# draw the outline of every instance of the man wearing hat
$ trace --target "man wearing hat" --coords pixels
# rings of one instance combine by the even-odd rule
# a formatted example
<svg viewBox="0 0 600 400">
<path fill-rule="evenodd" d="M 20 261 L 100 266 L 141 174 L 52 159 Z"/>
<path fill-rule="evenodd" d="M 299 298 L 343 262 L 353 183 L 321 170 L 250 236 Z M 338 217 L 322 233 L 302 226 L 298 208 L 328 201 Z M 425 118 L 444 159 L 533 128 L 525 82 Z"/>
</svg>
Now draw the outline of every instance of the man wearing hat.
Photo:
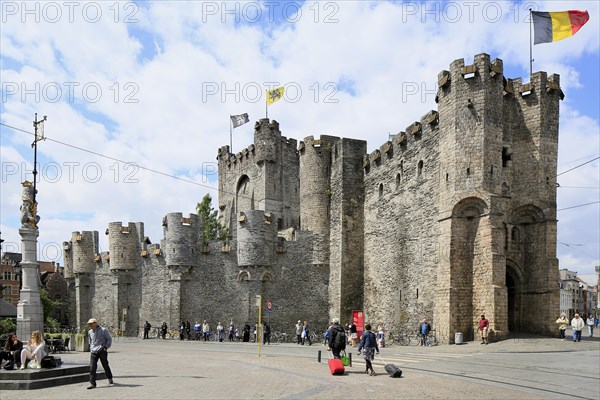
<svg viewBox="0 0 600 400">
<path fill-rule="evenodd" d="M 92 389 L 96 388 L 96 372 L 98 359 L 100 359 L 108 380 L 108 384 L 113 384 L 113 376 L 107 358 L 107 349 L 111 347 L 112 341 L 109 331 L 98 324 L 96 319 L 92 318 L 87 322 L 90 329 L 88 333 L 91 354 L 90 363 L 90 385 L 86 389 Z"/>
</svg>

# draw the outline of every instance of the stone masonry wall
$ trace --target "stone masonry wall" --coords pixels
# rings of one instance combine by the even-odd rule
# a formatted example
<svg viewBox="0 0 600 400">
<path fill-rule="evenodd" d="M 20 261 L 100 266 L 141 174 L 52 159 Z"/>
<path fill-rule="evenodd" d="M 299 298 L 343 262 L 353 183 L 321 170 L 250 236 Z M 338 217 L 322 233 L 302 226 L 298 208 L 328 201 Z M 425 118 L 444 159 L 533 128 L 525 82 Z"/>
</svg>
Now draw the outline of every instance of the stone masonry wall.
<svg viewBox="0 0 600 400">
<path fill-rule="evenodd" d="M 369 155 L 364 141 L 321 135 L 319 139 L 310 136 L 299 142 L 282 136 L 278 123 L 264 118 L 255 123 L 254 143 L 233 155 L 227 145 L 218 149 L 219 205 L 222 221 L 230 230 L 229 244 L 211 242 L 207 248 L 201 244 L 201 225 L 194 214 L 168 213 L 161 245 L 148 243 L 141 223 L 109 223 L 109 253 L 97 254 L 97 232 L 75 232 L 70 242 L 65 242 L 65 275 L 75 299 L 78 323 L 94 315 L 106 326 L 118 326 L 124 315 L 128 333 L 136 331 L 146 319 L 157 327 L 164 321 L 173 329 L 182 320 L 207 320 L 214 327 L 217 321 L 255 324 L 257 317 L 256 294 L 274 303 L 273 314 L 263 313 L 274 329 L 291 332 L 297 319 L 306 320 L 318 330 L 333 316 L 348 320 L 353 309 L 364 309 L 366 323 L 385 323 L 390 332 L 413 333 L 421 319 L 428 318 L 442 343 L 453 343 L 455 333 L 462 332 L 467 339 L 476 338 L 478 317 L 483 313 L 489 318 L 493 336 L 503 338 L 511 332 L 555 333 L 553 321 L 559 309 L 558 264 L 556 257 L 556 173 L 559 99 L 563 96 L 557 75 L 533 74 L 529 83 L 505 78 L 502 61 L 479 53 L 470 65 L 460 58 L 438 75 L 437 111 L 432 110 Z"/>
<path fill-rule="evenodd" d="M 405 132 L 400 132 L 393 141 L 385 143 L 381 148 L 372 152 L 364 162 L 365 184 L 365 226 L 364 243 L 365 251 L 364 306 L 366 321 L 376 324 L 383 322 L 391 332 L 411 333 L 415 331 L 419 320 L 425 318 L 432 322 L 436 272 L 437 242 L 437 204 L 430 200 L 435 197 L 439 181 L 438 152 L 438 131 L 435 113 L 430 113 L 419 122 L 408 127 Z M 434 328 L 438 321 L 433 321 Z"/>
</svg>

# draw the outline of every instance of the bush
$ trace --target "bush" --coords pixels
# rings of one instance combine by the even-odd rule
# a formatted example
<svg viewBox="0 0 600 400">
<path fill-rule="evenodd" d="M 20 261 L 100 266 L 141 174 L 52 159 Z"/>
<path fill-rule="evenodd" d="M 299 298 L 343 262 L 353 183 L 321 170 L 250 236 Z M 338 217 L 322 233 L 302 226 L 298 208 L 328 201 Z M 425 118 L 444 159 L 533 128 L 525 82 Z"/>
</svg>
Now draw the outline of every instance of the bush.
<svg viewBox="0 0 600 400">
<path fill-rule="evenodd" d="M 16 320 L 13 318 L 1 318 L 0 321 L 0 334 L 2 334 L 16 332 Z"/>
<path fill-rule="evenodd" d="M 60 323 L 55 319 L 51 317 L 47 316 L 45 322 L 45 329 L 43 329 L 47 332 L 57 333 L 61 332 L 60 325 Z"/>
</svg>

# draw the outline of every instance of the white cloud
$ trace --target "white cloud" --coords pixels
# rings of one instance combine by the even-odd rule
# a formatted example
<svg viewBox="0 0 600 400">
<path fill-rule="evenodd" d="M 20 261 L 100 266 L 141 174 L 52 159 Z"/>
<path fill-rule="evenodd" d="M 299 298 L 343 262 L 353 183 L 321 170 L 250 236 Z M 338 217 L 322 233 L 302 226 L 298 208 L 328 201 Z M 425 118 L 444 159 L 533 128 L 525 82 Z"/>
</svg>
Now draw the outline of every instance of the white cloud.
<svg viewBox="0 0 600 400">
<path fill-rule="evenodd" d="M 40 181 L 41 241 L 62 243 L 74 230 L 103 230 L 109 221 L 143 221 L 153 242 L 162 236 L 160 222 L 164 213 L 177 211 L 190 212 L 208 189 L 140 169 L 129 177 L 138 181 L 125 183 L 127 161 L 202 183 L 202 167 L 214 162 L 218 147 L 229 143 L 229 114 L 249 113 L 252 121 L 264 117 L 265 82 L 288 84 L 290 97 L 298 87 L 302 93 L 296 103 L 280 102 L 269 108 L 269 117 L 279 120 L 283 134 L 300 140 L 309 135 L 327 134 L 368 140 L 370 150 L 386 142 L 388 133 L 398 132 L 436 106 L 434 101 L 437 73 L 458 58 L 465 57 L 468 64 L 476 53 L 485 52 L 504 60 L 505 69 L 527 74 L 529 56 L 527 13 L 522 3 L 471 3 L 472 16 L 466 3 L 446 3 L 433 13 L 436 5 L 362 2 L 305 2 L 298 23 L 269 23 L 265 3 L 243 2 L 227 4 L 247 11 L 256 4 L 263 8 L 262 20 L 249 24 L 249 14 L 239 16 L 244 24 L 233 24 L 233 16 L 221 9 L 223 3 L 179 2 L 160 1 L 143 4 L 138 10 L 121 8 L 117 17 L 111 3 L 103 4 L 103 18 L 92 24 L 75 12 L 74 22 L 33 22 L 9 17 L 0 34 L 2 49 L 2 82 L 23 83 L 28 89 L 57 83 L 64 91 L 66 82 L 75 82 L 72 102 L 65 93 L 56 103 L 48 102 L 51 92 L 42 93 L 39 102 L 30 94 L 26 96 L 4 94 L 1 122 L 31 131 L 32 114 L 47 115 L 46 132 L 48 137 L 118 159 L 110 160 L 48 141 L 41 143 L 39 150 L 42 163 L 58 163 L 64 176 L 55 182 Z M 535 68 L 560 73 L 563 91 L 588 85 L 595 81 L 582 70 L 578 60 L 584 54 L 598 54 L 599 4 L 586 3 L 592 19 L 573 39 L 535 47 Z M 562 106 L 559 165 L 598 152 L 598 121 L 571 107 L 568 95 Z M 586 269 L 598 261 L 598 249 L 589 247 L 599 228 L 591 223 L 598 208 L 559 213 L 559 239 L 569 243 L 585 242 L 590 257 L 579 258 Z M 17 223 L 20 182 L 12 177 L 2 184 L 2 234 L 4 239 L 18 241 Z M 26 160 L 31 168 L 31 136 L 2 128 L 2 161 Z M 598 186 L 598 163 L 558 178 L 562 186 L 567 178 L 574 186 Z M 599 192 L 559 189 L 559 207 L 586 203 Z M 252 143 L 252 123 L 234 130 L 234 150 Z M 546 2 L 548 10 L 573 9 L 570 2 Z M 351 83 L 354 95 L 335 89 L 340 82 Z M 561 265 L 576 261 L 566 256 L 560 247 Z M 73 179 L 66 179 L 69 164 L 75 169 Z M 420 88 L 415 95 L 406 96 L 406 88 Z M 103 174 L 97 182 L 93 174 L 98 167 Z M 124 23 L 126 15 L 139 22 Z M 586 90 L 599 90 L 596 82 Z M 98 87 L 102 94 L 93 102 Z"/>
</svg>

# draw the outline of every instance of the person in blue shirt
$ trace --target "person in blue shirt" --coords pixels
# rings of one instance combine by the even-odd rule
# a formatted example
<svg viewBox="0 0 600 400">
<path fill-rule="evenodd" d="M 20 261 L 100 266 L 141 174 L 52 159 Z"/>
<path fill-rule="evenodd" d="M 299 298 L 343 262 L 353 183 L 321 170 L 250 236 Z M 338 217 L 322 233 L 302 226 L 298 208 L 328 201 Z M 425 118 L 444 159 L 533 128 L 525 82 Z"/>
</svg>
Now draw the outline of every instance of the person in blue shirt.
<svg viewBox="0 0 600 400">
<path fill-rule="evenodd" d="M 107 349 L 111 348 L 112 340 L 109 331 L 98 324 L 96 319 L 92 318 L 87 322 L 90 329 L 88 332 L 88 336 L 91 354 L 90 359 L 90 384 L 86 389 L 92 389 L 96 388 L 96 379 L 97 363 L 100 359 L 108 380 L 108 384 L 113 384 L 113 376 L 108 361 Z"/>
<path fill-rule="evenodd" d="M 418 332 L 419 333 L 421 338 L 420 343 L 421 346 L 431 346 L 430 341 L 428 336 L 431 330 L 431 327 L 427 320 L 425 319 L 420 322 Z"/>
<path fill-rule="evenodd" d="M 366 363 L 366 368 L 365 373 L 369 373 L 370 369 L 370 375 L 373 376 L 376 374 L 374 370 L 371 362 L 374 358 L 374 352 L 378 352 L 376 353 L 379 354 L 379 348 L 377 342 L 376 336 L 371 330 L 371 325 L 366 323 L 365 327 L 365 331 L 362 336 L 360 343 L 358 347 L 358 354 L 360 354 L 362 349 L 364 353 L 364 359 Z"/>
</svg>

